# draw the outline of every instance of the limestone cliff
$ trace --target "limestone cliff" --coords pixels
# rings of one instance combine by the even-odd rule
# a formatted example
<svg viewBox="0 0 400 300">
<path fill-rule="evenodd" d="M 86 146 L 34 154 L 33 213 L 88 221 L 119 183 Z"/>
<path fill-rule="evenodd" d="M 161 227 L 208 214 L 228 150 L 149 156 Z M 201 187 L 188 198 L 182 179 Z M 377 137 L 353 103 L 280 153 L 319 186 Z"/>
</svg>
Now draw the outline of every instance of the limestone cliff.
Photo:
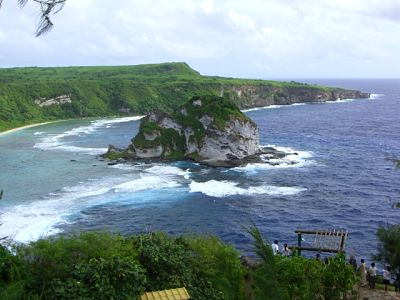
<svg viewBox="0 0 400 300">
<path fill-rule="evenodd" d="M 105 157 L 114 159 L 121 157 L 128 159 L 190 159 L 207 165 L 228 167 L 240 165 L 245 161 L 255 159 L 261 154 L 266 152 L 259 147 L 259 136 L 256 124 L 239 110 L 237 106 L 225 98 L 214 96 L 194 97 L 170 115 L 162 112 L 153 112 L 142 119 L 138 134 L 133 138 L 132 142 L 126 150 L 118 150 L 111 146 Z M 269 149 L 270 154 L 282 155 L 282 153 L 274 152 Z"/>
<path fill-rule="evenodd" d="M 275 105 L 288 105 L 296 103 L 316 103 L 346 99 L 360 99 L 369 98 L 370 94 L 355 90 L 351 90 L 310 85 L 298 83 L 287 83 L 283 87 L 273 82 L 269 82 L 269 84 L 261 84 L 257 85 L 253 84 L 247 84 L 225 85 L 220 88 L 220 95 L 228 98 L 237 104 L 242 109 Z"/>
</svg>

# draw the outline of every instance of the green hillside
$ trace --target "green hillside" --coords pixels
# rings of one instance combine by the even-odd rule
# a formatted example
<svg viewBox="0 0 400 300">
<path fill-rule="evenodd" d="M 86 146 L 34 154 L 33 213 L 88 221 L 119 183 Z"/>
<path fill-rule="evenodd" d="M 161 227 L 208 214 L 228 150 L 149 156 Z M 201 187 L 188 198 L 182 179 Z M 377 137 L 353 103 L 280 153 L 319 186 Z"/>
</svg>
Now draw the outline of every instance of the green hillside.
<svg viewBox="0 0 400 300">
<path fill-rule="evenodd" d="M 155 109 L 171 111 L 194 96 L 205 95 L 215 95 L 226 96 L 242 108 L 275 104 L 289 104 L 298 102 L 328 100 L 336 99 L 348 91 L 292 82 L 283 82 L 202 76 L 185 63 L 163 63 L 156 64 L 129 66 L 58 67 L 45 68 L 37 67 L 0 69 L 0 131 L 38 122 L 61 119 L 85 117 L 127 115 L 144 114 Z"/>
</svg>

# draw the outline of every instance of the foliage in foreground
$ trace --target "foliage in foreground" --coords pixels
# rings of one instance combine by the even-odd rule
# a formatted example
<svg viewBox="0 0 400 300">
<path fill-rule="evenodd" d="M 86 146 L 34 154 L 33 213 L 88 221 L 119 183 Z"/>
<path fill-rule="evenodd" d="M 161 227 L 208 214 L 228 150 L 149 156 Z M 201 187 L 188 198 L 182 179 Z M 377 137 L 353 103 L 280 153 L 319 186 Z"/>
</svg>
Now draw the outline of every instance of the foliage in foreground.
<svg viewBox="0 0 400 300">
<path fill-rule="evenodd" d="M 386 227 L 379 227 L 377 231 L 377 236 L 379 240 L 378 253 L 375 257 L 375 259 L 381 261 L 390 265 L 394 269 L 400 268 L 400 224 L 396 224 Z"/>
<path fill-rule="evenodd" d="M 255 241 L 256 252 L 262 259 L 262 263 L 258 266 L 253 275 L 255 289 L 256 299 L 274 300 L 287 299 L 320 299 L 333 300 L 342 299 L 343 295 L 352 290 L 356 282 L 356 277 L 352 268 L 346 263 L 344 254 L 340 254 L 329 259 L 328 265 L 319 260 L 311 259 L 296 255 L 290 257 L 273 255 L 271 247 L 263 241 L 261 234 L 256 227 L 249 230 Z"/>
<path fill-rule="evenodd" d="M 0 246 L 0 299 L 136 299 L 142 292 L 186 286 L 193 299 L 246 299 L 245 290 L 252 289 L 257 299 L 318 299 L 322 296 L 326 299 L 340 299 L 340 295 L 351 289 L 354 283 L 354 275 L 352 269 L 347 266 L 343 256 L 332 258 L 329 265 L 299 256 L 289 257 L 273 256 L 269 244 L 265 243 L 257 229 L 251 231 L 255 239 L 256 252 L 261 262 L 255 270 L 244 269 L 240 263 L 239 254 L 234 248 L 211 236 L 172 237 L 162 233 L 153 233 L 126 237 L 104 233 L 86 233 L 73 237 L 61 237 L 42 240 L 26 245 L 19 245 L 10 250 Z"/>
</svg>

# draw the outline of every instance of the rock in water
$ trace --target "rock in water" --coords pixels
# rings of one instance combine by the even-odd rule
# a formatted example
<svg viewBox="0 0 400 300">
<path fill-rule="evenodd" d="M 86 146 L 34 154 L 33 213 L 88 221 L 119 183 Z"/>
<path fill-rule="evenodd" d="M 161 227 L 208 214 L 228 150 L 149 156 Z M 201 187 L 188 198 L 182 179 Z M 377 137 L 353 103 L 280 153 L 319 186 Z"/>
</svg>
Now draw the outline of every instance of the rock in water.
<svg viewBox="0 0 400 300">
<path fill-rule="evenodd" d="M 141 159 L 166 159 L 179 160 L 188 159 L 208 165 L 229 167 L 239 165 L 246 161 L 255 159 L 261 154 L 266 153 L 259 147 L 259 137 L 257 125 L 253 121 L 240 111 L 238 107 L 230 101 L 224 98 L 215 96 L 194 97 L 171 114 L 160 112 L 152 112 L 141 120 L 139 131 L 127 149 L 123 150 L 110 146 L 109 151 L 103 156 L 114 160 L 121 158 L 132 160 Z"/>
</svg>

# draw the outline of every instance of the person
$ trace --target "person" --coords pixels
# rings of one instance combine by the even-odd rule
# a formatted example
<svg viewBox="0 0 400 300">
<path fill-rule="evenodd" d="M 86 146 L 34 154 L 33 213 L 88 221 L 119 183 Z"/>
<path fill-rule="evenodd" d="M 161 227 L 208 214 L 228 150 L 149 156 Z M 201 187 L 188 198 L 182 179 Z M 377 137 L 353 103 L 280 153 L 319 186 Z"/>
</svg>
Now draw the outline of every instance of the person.
<svg viewBox="0 0 400 300">
<path fill-rule="evenodd" d="M 288 247 L 288 245 L 286 242 L 284 245 L 283 251 L 283 255 L 285 256 L 289 256 L 291 255 L 291 251 Z"/>
<path fill-rule="evenodd" d="M 353 268 L 355 272 L 357 269 L 357 262 L 354 255 L 351 255 L 349 261 L 349 263 Z"/>
<path fill-rule="evenodd" d="M 396 292 L 400 292 L 400 270 L 399 268 L 396 274 L 395 286 L 395 290 Z"/>
<path fill-rule="evenodd" d="M 388 285 L 390 285 L 390 275 L 391 275 L 390 271 L 390 267 L 388 266 L 387 265 L 383 271 L 383 282 L 385 286 L 385 291 L 389 290 L 388 289 Z"/>
<path fill-rule="evenodd" d="M 366 266 L 365 261 L 364 259 L 361 259 L 361 263 L 359 268 L 360 276 L 360 281 L 361 286 L 366 286 L 367 284 L 367 270 Z"/>
<path fill-rule="evenodd" d="M 279 249 L 278 240 L 275 240 L 271 246 L 272 247 L 273 255 L 275 255 L 279 254 Z"/>
<path fill-rule="evenodd" d="M 316 256 L 316 260 L 319 261 L 321 260 L 321 256 L 320 253 L 317 253 Z"/>
<path fill-rule="evenodd" d="M 368 271 L 369 277 L 369 286 L 371 289 L 375 289 L 375 285 L 377 273 L 377 269 L 374 262 L 372 262 L 370 267 Z"/>
</svg>

